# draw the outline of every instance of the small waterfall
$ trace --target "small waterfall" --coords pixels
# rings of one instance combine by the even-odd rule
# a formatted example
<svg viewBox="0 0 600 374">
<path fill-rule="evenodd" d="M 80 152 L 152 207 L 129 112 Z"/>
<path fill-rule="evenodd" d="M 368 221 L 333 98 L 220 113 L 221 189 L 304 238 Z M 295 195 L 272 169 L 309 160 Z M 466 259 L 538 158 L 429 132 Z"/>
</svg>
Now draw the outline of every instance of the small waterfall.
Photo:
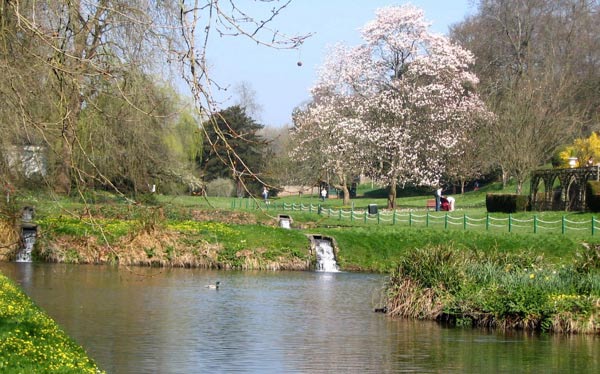
<svg viewBox="0 0 600 374">
<path fill-rule="evenodd" d="M 322 272 L 339 272 L 339 269 L 335 259 L 335 256 L 331 240 L 325 239 L 315 239 L 315 243 L 316 255 L 317 259 L 316 270 Z"/>
<path fill-rule="evenodd" d="M 34 217 L 35 211 L 33 207 L 24 207 L 22 211 L 21 237 L 23 245 L 17 254 L 16 258 L 16 262 L 31 262 L 32 258 L 31 254 L 35 244 L 37 233 L 37 225 L 31 222 Z"/>
<path fill-rule="evenodd" d="M 31 254 L 35 243 L 37 234 L 37 230 L 35 226 L 31 227 L 27 226 L 22 226 L 22 236 L 23 246 L 17 254 L 15 262 L 32 262 Z"/>
</svg>

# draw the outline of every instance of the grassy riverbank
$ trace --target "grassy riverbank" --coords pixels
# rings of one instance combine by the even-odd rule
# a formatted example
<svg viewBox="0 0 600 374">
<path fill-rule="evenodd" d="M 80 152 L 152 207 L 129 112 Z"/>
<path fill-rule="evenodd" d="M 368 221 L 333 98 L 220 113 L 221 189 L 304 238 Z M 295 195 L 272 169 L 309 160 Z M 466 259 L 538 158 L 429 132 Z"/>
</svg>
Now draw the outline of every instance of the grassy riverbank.
<svg viewBox="0 0 600 374">
<path fill-rule="evenodd" d="M 132 205 L 123 198 L 105 193 L 91 193 L 84 198 L 57 198 L 40 194 L 23 196 L 15 201 L 13 211 L 18 211 L 18 206 L 35 206 L 39 235 L 34 253 L 37 259 L 52 262 L 220 268 L 225 269 L 306 269 L 314 259 L 309 250 L 308 234 L 327 235 L 337 240 L 338 260 L 344 270 L 387 272 L 394 270 L 401 256 L 407 251 L 433 246 L 446 246 L 467 251 L 486 252 L 531 253 L 557 264 L 570 264 L 583 243 L 600 244 L 600 235 L 591 235 L 589 230 L 563 233 L 550 231 L 528 232 L 475 229 L 439 224 L 424 225 L 376 224 L 369 220 L 341 221 L 315 209 L 311 211 L 287 211 L 270 209 L 232 208 L 233 199 L 154 195 L 150 204 Z M 411 203 L 421 206 L 421 210 L 414 210 L 415 215 L 426 213 L 423 206 L 427 196 L 398 199 L 401 206 Z M 278 228 L 277 215 L 283 213 L 293 216 L 293 231 Z M 4 219 L 0 229 L 3 237 L 14 244 L 16 236 L 9 221 Z M 459 196 L 456 200 L 475 205 L 484 198 L 485 192 L 478 191 L 472 196 Z M 0 252 L 0 257 L 9 260 L 16 252 L 17 246 L 5 245 Z M 368 198 L 353 200 L 358 209 L 364 208 L 375 200 Z M 481 214 L 481 207 L 461 209 L 459 213 L 465 215 Z M 544 212 L 543 220 L 556 220 L 563 212 Z M 302 203 L 319 202 L 316 196 L 302 196 Z M 576 214 L 579 220 L 592 219 L 592 214 Z M 537 213 L 521 213 L 517 219 L 524 220 Z M 342 203 L 337 198 L 326 202 L 332 206 Z M 293 203 L 297 196 L 277 201 Z"/>
<path fill-rule="evenodd" d="M 0 273 L 0 372 L 8 374 L 13 373 L 87 373 L 94 374 L 102 372 L 93 361 L 88 358 L 86 352 L 70 338 L 16 286 Z"/>
<path fill-rule="evenodd" d="M 569 265 L 549 262 L 543 258 L 527 253 L 470 252 L 449 247 L 436 246 L 407 252 L 402 256 L 396 269 L 390 277 L 385 297 L 385 306 L 390 315 L 411 318 L 428 319 L 468 326 L 547 331 L 563 333 L 577 333 L 600 334 L 600 246 L 591 246 L 580 252 L 575 260 Z"/>
<path fill-rule="evenodd" d="M 443 320 L 457 324 L 569 332 L 598 332 L 598 311 L 600 307 L 599 254 L 588 248 L 598 248 L 600 236 L 591 231 L 542 231 L 470 230 L 466 227 L 375 224 L 367 219 L 343 222 L 317 209 L 295 212 L 274 209 L 275 203 L 266 210 L 264 204 L 244 201 L 245 207 L 233 206 L 233 200 L 216 198 L 153 196 L 148 204 L 131 204 L 116 196 L 97 194 L 86 198 L 53 200 L 37 196 L 23 197 L 19 203 L 36 206 L 39 235 L 34 254 L 38 260 L 60 262 L 129 265 L 197 267 L 224 269 L 307 270 L 315 260 L 306 235 L 328 236 L 335 240 L 337 261 L 343 270 L 391 273 L 385 302 L 392 315 Z M 423 281 L 406 272 L 409 261 L 437 275 L 458 274 L 451 288 L 445 279 Z M 522 222 L 535 214 L 550 222 L 565 214 L 561 212 L 526 213 L 515 216 Z M 415 215 L 425 213 L 424 202 L 429 197 L 410 197 L 400 205 L 414 204 Z M 472 202 L 473 208 L 460 208 L 463 215 L 482 214 L 482 209 L 473 196 L 462 198 L 462 203 Z M 294 230 L 279 229 L 277 215 L 292 214 Z M 356 199 L 353 208 L 366 208 L 373 199 Z M 594 216 L 583 213 L 568 218 L 594 221 Z M 304 196 L 301 204 L 319 202 L 317 197 Z M 329 200 L 327 204 L 341 208 L 340 201 Z M 409 311 L 399 308 L 409 300 Z M 293 204 L 295 198 L 277 200 Z M 10 231 L 10 224 L 5 224 L 0 230 Z M 4 250 L 4 258 L 10 258 L 11 252 Z M 589 265 L 581 266 L 583 257 Z M 485 196 L 479 191 L 477 200 Z M 450 257 L 453 261 L 438 261 Z"/>
</svg>

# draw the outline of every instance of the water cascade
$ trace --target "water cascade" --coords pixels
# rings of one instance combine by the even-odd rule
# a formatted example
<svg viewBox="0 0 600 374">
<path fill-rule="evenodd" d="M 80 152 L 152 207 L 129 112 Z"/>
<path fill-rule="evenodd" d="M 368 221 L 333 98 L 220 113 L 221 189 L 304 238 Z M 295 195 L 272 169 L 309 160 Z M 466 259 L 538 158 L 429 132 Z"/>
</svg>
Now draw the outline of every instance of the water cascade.
<svg viewBox="0 0 600 374">
<path fill-rule="evenodd" d="M 31 254 L 36 240 L 37 228 L 33 225 L 22 226 L 22 237 L 23 247 L 18 251 L 15 262 L 31 262 L 32 260 Z"/>
<path fill-rule="evenodd" d="M 339 272 L 339 268 L 336 261 L 335 256 L 333 241 L 329 238 L 317 236 L 311 237 L 311 241 L 316 254 L 316 271 L 325 272 Z"/>
<path fill-rule="evenodd" d="M 37 225 L 31 222 L 33 218 L 34 214 L 34 209 L 31 207 L 25 207 L 22 211 L 21 238 L 23 243 L 22 247 L 19 251 L 16 256 L 16 262 L 31 262 L 32 258 L 31 254 L 36 240 L 37 232 Z"/>
</svg>

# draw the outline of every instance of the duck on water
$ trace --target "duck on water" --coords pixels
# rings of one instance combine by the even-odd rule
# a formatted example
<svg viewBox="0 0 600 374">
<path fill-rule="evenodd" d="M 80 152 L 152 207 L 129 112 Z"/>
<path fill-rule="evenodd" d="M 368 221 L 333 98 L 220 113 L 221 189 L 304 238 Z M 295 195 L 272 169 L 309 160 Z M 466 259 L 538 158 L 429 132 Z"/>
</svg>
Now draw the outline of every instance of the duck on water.
<svg viewBox="0 0 600 374">
<path fill-rule="evenodd" d="M 214 289 L 219 289 L 220 283 L 220 281 L 218 281 L 213 284 L 209 284 L 205 286 L 205 288 Z"/>
</svg>

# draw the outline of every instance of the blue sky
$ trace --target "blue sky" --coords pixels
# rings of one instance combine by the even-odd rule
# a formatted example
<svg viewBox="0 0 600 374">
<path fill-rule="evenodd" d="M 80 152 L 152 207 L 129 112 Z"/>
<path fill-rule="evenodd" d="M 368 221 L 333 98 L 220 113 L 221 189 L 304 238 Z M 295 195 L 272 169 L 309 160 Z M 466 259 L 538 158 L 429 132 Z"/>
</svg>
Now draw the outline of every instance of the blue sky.
<svg viewBox="0 0 600 374">
<path fill-rule="evenodd" d="M 289 35 L 314 33 L 299 50 L 279 50 L 258 46 L 253 42 L 239 37 L 219 38 L 216 42 L 209 45 L 208 60 L 212 70 L 212 77 L 223 86 L 231 88 L 226 92 L 218 92 L 216 96 L 224 108 L 236 102 L 234 86 L 243 82 L 247 83 L 256 93 L 255 101 L 262 107 L 257 119 L 262 125 L 279 127 L 291 123 L 291 114 L 294 108 L 310 98 L 309 90 L 316 80 L 317 69 L 322 64 L 328 47 L 340 42 L 353 46 L 361 42 L 358 30 L 367 22 L 374 19 L 376 9 L 387 6 L 408 3 L 376 0 L 295 0 L 277 17 L 271 27 Z M 446 34 L 450 25 L 462 21 L 467 14 L 475 12 L 471 0 L 414 0 L 410 3 L 424 10 L 426 19 L 432 22 L 432 31 Z M 243 7 L 248 3 L 250 7 L 257 2 L 242 0 L 238 4 Z M 297 66 L 297 61 L 302 61 L 302 67 Z"/>
</svg>

